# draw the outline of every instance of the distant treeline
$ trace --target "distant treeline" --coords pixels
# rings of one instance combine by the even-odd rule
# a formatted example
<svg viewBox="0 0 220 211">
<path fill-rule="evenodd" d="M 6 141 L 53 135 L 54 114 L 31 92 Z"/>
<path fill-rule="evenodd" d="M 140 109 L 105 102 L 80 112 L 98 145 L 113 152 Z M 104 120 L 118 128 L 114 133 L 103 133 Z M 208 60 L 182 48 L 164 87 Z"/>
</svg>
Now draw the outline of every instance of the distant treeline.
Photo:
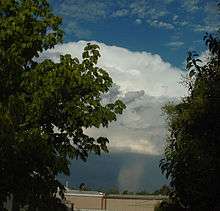
<svg viewBox="0 0 220 211">
<path fill-rule="evenodd" d="M 159 189 L 157 190 L 152 192 L 144 190 L 139 191 L 135 192 L 134 191 L 124 190 L 120 191 L 117 187 L 105 188 L 92 188 L 85 186 L 84 185 L 82 190 L 80 187 L 78 187 L 72 186 L 68 188 L 73 189 L 78 189 L 84 191 L 96 191 L 103 192 L 107 194 L 114 194 L 131 195 L 169 195 L 170 189 L 170 187 L 166 185 L 164 185 Z"/>
</svg>

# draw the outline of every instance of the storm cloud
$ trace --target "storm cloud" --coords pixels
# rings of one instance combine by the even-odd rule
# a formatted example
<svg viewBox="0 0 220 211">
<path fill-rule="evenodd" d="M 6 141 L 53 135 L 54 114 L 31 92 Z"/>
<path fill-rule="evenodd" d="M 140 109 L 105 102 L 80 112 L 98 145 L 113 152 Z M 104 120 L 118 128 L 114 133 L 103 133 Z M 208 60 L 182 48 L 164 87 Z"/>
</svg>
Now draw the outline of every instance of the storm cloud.
<svg viewBox="0 0 220 211">
<path fill-rule="evenodd" d="M 166 125 L 161 108 L 167 103 L 176 99 L 186 94 L 185 88 L 180 85 L 181 75 L 184 74 L 181 70 L 164 61 L 159 55 L 146 52 L 133 52 L 121 47 L 110 46 L 94 41 L 89 41 L 99 45 L 101 56 L 98 65 L 108 71 L 114 82 L 114 84 L 108 93 L 104 94 L 102 99 L 103 103 L 108 103 L 120 98 L 126 105 L 126 109 L 123 114 L 119 116 L 116 122 L 110 124 L 108 128 L 90 128 L 85 131 L 88 134 L 95 137 L 102 136 L 108 137 L 110 141 L 109 149 L 114 152 L 129 152 L 154 155 L 161 154 L 163 148 L 166 131 Z M 54 49 L 44 52 L 41 56 L 41 60 L 45 58 L 50 58 L 58 63 L 60 54 L 69 54 L 80 59 L 83 49 L 86 45 L 87 41 L 79 41 L 57 45 Z"/>
</svg>

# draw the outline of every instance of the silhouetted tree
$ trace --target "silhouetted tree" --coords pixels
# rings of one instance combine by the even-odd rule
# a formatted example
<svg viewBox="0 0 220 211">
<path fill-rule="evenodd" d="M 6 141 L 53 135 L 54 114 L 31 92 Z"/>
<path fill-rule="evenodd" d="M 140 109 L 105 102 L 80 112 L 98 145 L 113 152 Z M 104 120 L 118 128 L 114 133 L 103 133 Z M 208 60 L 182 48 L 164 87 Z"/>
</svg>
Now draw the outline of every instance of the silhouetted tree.
<svg viewBox="0 0 220 211">
<path fill-rule="evenodd" d="M 61 19 L 53 14 L 46 0 L 0 0 L 0 7 L 0 94 L 0 210 L 3 210 L 3 202 L 13 194 L 13 205 L 22 206 L 28 204 L 30 209 L 49 210 L 54 202 L 58 188 L 62 197 L 64 187 L 55 177 L 60 173 L 69 174 L 69 165 L 70 159 L 79 158 L 86 160 L 90 151 L 99 154 L 103 151 L 107 152 L 107 138 L 101 137 L 97 139 L 90 137 L 84 133 L 84 129 L 92 127 L 107 127 L 110 122 L 116 120 L 116 115 L 121 113 L 125 105 L 120 101 L 105 105 L 101 104 L 101 95 L 109 90 L 112 84 L 112 80 L 106 71 L 96 66 L 98 60 L 100 56 L 97 45 L 88 44 L 84 49 L 82 62 L 68 55 L 60 56 L 60 63 L 54 63 L 49 58 L 37 64 L 36 59 L 42 51 L 52 48 L 62 40 L 63 33 L 60 29 Z"/>
<path fill-rule="evenodd" d="M 220 206 L 220 117 L 220 60 L 220 43 L 218 38 L 211 35 L 207 34 L 204 38 L 210 52 L 210 59 L 205 63 L 200 60 L 194 52 L 190 53 L 187 59 L 187 67 L 189 71 L 189 80 L 187 80 L 189 95 L 183 98 L 179 104 L 169 104 L 164 107 L 165 112 L 167 116 L 169 127 L 169 133 L 167 139 L 167 144 L 165 150 L 165 157 L 161 162 L 161 169 L 171 181 L 170 184 L 173 189 L 172 197 L 182 206 L 191 210 L 195 211 L 199 210 L 208 211 L 212 210 Z"/>
</svg>

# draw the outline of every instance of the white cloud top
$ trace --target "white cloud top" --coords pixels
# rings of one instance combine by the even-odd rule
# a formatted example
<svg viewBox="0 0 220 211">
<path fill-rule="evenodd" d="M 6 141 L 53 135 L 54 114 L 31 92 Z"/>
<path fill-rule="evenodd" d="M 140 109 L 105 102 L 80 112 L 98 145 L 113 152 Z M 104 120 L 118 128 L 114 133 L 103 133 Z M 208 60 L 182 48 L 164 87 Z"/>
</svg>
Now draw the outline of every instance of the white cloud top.
<svg viewBox="0 0 220 211">
<path fill-rule="evenodd" d="M 114 81 L 118 86 L 113 86 L 109 93 L 103 96 L 103 100 L 108 102 L 120 98 L 123 100 L 127 107 L 122 116 L 118 116 L 117 122 L 111 124 L 109 128 L 101 128 L 99 129 L 91 128 L 86 131 L 88 134 L 95 137 L 100 136 L 107 136 L 110 140 L 110 150 L 132 152 L 146 154 L 160 154 L 163 146 L 166 131 L 166 127 L 164 119 L 162 116 L 161 106 L 168 102 L 168 101 L 186 94 L 186 89 L 180 85 L 182 71 L 166 62 L 158 55 L 145 52 L 133 52 L 121 47 L 111 46 L 100 43 L 91 40 L 90 43 L 97 43 L 100 47 L 101 57 L 99 63 L 100 66 L 109 72 Z M 74 42 L 57 45 L 54 49 L 47 51 L 42 54 L 41 59 L 48 58 L 58 61 L 60 54 L 70 54 L 74 57 L 80 58 L 87 41 L 80 41 L 78 42 Z"/>
<path fill-rule="evenodd" d="M 91 43 L 99 44 L 100 48 L 101 57 L 99 61 L 99 65 L 103 68 L 109 72 L 115 83 L 119 85 L 121 89 L 125 92 L 129 91 L 144 90 L 147 95 L 154 96 L 167 96 L 172 97 L 183 96 L 185 93 L 185 88 L 178 83 L 181 81 L 181 74 L 184 74 L 180 69 L 173 67 L 170 63 L 163 61 L 161 57 L 157 54 L 153 54 L 146 52 L 133 52 L 128 50 L 124 48 L 114 46 L 110 46 L 94 41 L 88 41 Z M 54 49 L 50 50 L 42 55 L 48 57 L 48 55 L 57 61 L 59 57 L 58 58 L 58 54 L 70 54 L 74 57 L 80 58 L 83 51 L 83 49 L 86 45 L 87 41 L 81 41 L 77 42 L 73 42 L 67 43 L 61 45 L 57 45 Z"/>
</svg>

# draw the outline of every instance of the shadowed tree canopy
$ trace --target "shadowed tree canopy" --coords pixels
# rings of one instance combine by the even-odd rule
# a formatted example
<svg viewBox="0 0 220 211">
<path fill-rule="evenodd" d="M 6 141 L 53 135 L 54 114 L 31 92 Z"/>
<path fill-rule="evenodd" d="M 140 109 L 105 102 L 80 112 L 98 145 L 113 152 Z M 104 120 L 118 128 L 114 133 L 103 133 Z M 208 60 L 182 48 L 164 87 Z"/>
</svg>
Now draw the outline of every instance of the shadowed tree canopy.
<svg viewBox="0 0 220 211">
<path fill-rule="evenodd" d="M 13 196 L 13 202 L 21 206 L 28 205 L 30 210 L 40 209 L 47 210 L 55 200 L 58 186 L 62 197 L 63 187 L 55 177 L 60 173 L 69 174 L 69 160 L 75 158 L 86 160 L 90 151 L 99 154 L 103 151 L 107 152 L 107 138 L 101 137 L 95 139 L 85 134 L 84 129 L 91 127 L 107 127 L 110 122 L 116 120 L 116 115 L 121 113 L 126 106 L 119 100 L 111 104 L 103 105 L 101 101 L 102 94 L 107 92 L 112 84 L 112 80 L 106 71 L 96 66 L 100 55 L 97 45 L 88 44 L 84 49 L 82 62 L 68 55 L 60 56 L 60 63 L 55 63 L 48 59 L 37 64 L 36 59 L 41 52 L 51 48 L 62 40 L 63 33 L 60 29 L 61 19 L 53 14 L 46 0 L 0 0 L 0 7 L 0 108 L 0 210 L 3 210 L 3 203 L 8 196 Z"/>
<path fill-rule="evenodd" d="M 164 107 L 165 112 L 167 116 L 169 127 L 169 133 L 167 139 L 167 144 L 165 150 L 165 157 L 161 162 L 162 171 L 170 178 L 173 189 L 172 198 L 183 207 L 193 211 L 202 210 L 204 211 L 219 210 L 220 206 L 220 117 L 220 43 L 219 38 L 212 35 L 206 34 L 204 39 L 209 49 L 209 57 L 207 62 L 202 62 L 194 52 L 190 53 L 187 60 L 187 68 L 189 71 L 189 79 L 186 81 L 188 85 L 189 95 L 185 97 L 177 104 L 169 104 Z"/>
</svg>

